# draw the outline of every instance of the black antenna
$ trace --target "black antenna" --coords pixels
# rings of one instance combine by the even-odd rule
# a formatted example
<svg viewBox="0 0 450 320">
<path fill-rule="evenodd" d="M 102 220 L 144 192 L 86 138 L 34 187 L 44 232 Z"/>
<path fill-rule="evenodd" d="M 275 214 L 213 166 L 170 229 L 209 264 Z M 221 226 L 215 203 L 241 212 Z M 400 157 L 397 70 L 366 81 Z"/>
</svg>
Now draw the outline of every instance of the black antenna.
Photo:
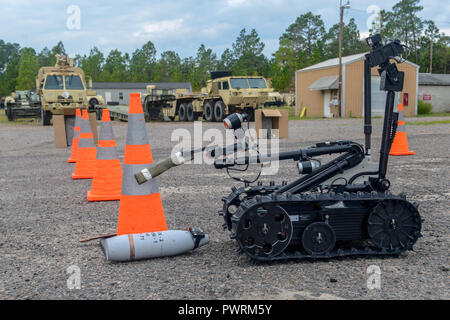
<svg viewBox="0 0 450 320">
<path fill-rule="evenodd" d="M 369 55 L 366 55 L 364 62 L 364 131 L 365 137 L 366 155 L 371 156 L 371 145 L 372 123 L 372 103 L 371 99 L 372 95 L 371 88 L 371 68 L 369 62 Z"/>
</svg>

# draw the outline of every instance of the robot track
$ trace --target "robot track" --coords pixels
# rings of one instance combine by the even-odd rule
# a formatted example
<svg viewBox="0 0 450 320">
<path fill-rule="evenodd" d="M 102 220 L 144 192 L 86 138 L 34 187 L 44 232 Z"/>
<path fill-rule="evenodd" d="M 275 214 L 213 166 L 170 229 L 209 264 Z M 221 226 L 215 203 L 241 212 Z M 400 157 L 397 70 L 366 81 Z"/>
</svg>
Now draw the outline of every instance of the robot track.
<svg viewBox="0 0 450 320">
<path fill-rule="evenodd" d="M 277 187 L 273 186 L 268 187 L 258 186 L 240 190 L 235 188 L 230 196 L 224 199 L 225 220 L 231 220 L 231 238 L 236 240 L 241 251 L 255 260 L 264 261 L 271 261 L 295 259 L 324 259 L 338 257 L 368 255 L 398 255 L 413 248 L 413 246 L 421 235 L 422 220 L 417 209 L 418 206 L 407 201 L 405 196 L 395 196 L 388 192 L 356 193 L 332 193 L 278 194 L 273 193 Z M 229 213 L 230 205 L 239 205 L 233 214 Z M 242 197 L 243 193 L 248 197 Z"/>
</svg>

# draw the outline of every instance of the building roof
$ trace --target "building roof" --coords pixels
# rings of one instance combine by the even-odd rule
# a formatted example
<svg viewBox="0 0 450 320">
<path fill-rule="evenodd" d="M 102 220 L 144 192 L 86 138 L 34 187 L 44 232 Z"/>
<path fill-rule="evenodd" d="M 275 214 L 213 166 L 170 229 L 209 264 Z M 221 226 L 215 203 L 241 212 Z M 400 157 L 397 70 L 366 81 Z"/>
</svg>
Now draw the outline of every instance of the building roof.
<svg viewBox="0 0 450 320">
<path fill-rule="evenodd" d="M 442 86 L 450 86 L 450 74 L 435 74 L 423 73 L 419 73 L 419 85 L 423 85 Z"/>
<path fill-rule="evenodd" d="M 302 72 L 307 71 L 319 69 L 329 68 L 339 66 L 339 58 L 333 58 L 305 68 L 298 70 L 298 72 Z M 365 56 L 366 53 L 361 53 L 359 54 L 358 54 L 342 57 L 342 64 L 346 64 L 357 61 L 361 59 Z"/>
<path fill-rule="evenodd" d="M 333 58 L 305 68 L 299 70 L 296 72 L 302 72 L 315 70 L 322 69 L 330 68 L 339 66 L 339 58 Z M 348 56 L 342 57 L 342 64 L 344 65 L 352 63 L 360 60 L 364 58 L 364 56 L 369 52 L 364 52 L 366 53 L 362 53 Z M 405 60 L 405 62 L 415 66 L 418 68 L 419 66 L 407 60 Z"/>
<path fill-rule="evenodd" d="M 338 89 L 339 87 L 339 75 L 335 75 L 333 76 L 324 77 L 320 78 L 309 87 L 309 90 L 327 90 Z"/>
<path fill-rule="evenodd" d="M 175 89 L 185 89 L 192 90 L 192 86 L 190 83 L 180 82 L 153 83 L 141 82 L 93 82 L 93 89 L 120 89 L 127 90 L 127 89 L 131 90 L 135 89 L 142 90 L 146 90 L 148 85 L 154 85 L 158 89 L 168 89 L 166 90 Z"/>
</svg>

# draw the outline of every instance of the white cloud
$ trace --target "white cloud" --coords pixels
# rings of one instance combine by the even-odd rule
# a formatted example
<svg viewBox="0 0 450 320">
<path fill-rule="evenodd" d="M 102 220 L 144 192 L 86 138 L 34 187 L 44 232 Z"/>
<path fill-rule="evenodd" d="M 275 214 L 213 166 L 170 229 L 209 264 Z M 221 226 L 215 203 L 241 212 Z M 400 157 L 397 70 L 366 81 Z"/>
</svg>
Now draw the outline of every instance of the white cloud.
<svg viewBox="0 0 450 320">
<path fill-rule="evenodd" d="M 327 29 L 339 21 L 338 1 L 324 0 L 317 0 L 306 2 L 295 0 L 224 0 L 220 1 L 202 0 L 156 0 L 144 2 L 136 0 L 129 0 L 121 2 L 115 2 L 108 0 L 82 0 L 70 1 L 42 0 L 38 1 L 24 0 L 9 1 L 1 0 L 2 16 L 6 18 L 0 29 L 0 39 L 9 42 L 18 42 L 22 47 L 30 46 L 39 51 L 45 46 L 52 47 L 61 39 L 64 43 L 67 51 L 80 54 L 88 54 L 90 49 L 95 46 L 107 54 L 109 50 L 116 48 L 123 52 L 131 53 L 148 41 L 152 41 L 159 53 L 168 50 L 174 50 L 182 57 L 194 56 L 201 43 L 212 49 L 220 56 L 225 48 L 230 48 L 242 27 L 250 31 L 253 27 L 266 44 L 264 52 L 269 57 L 278 47 L 278 39 L 285 30 L 300 15 L 310 11 L 316 14 L 321 14 Z M 439 0 L 421 0 L 424 9 L 420 16 L 424 19 L 433 19 L 442 32 L 450 34 L 448 20 L 450 5 Z M 374 0 L 352 1 L 352 10 L 345 10 L 345 22 L 354 17 L 361 32 L 361 37 L 367 36 L 367 17 L 366 9 Z M 66 26 L 67 8 L 72 2 L 81 8 L 81 30 L 69 31 Z M 393 5 L 392 1 L 378 0 L 377 4 L 388 11 Z"/>
<path fill-rule="evenodd" d="M 178 19 L 166 20 L 144 24 L 140 26 L 140 30 L 133 33 L 133 37 L 138 39 L 147 38 L 158 39 L 170 37 L 173 38 L 173 37 L 177 38 L 185 35 L 191 29 L 184 24 L 184 19 L 180 18 Z"/>
</svg>

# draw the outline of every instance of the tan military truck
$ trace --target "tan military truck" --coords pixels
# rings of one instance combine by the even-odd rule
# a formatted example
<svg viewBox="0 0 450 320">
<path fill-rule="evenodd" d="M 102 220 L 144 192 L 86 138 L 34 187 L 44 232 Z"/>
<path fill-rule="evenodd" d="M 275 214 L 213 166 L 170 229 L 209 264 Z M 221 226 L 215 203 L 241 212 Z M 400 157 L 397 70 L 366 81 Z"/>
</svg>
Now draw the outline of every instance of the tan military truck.
<svg viewBox="0 0 450 320">
<path fill-rule="evenodd" d="M 50 121 L 53 115 L 74 115 L 77 108 L 86 108 L 88 104 L 87 94 L 88 90 L 83 70 L 73 66 L 73 60 L 67 56 L 56 55 L 57 60 L 54 67 L 42 67 L 39 71 L 36 80 L 36 92 L 40 95 L 42 107 L 42 111 L 43 125 L 50 125 Z"/>
<path fill-rule="evenodd" d="M 263 77 L 257 76 L 232 76 L 231 72 L 219 72 L 211 72 L 211 79 L 207 81 L 207 86 L 197 93 L 190 93 L 183 90 L 178 90 L 162 94 L 158 94 L 157 90 L 150 85 L 147 89 L 147 93 L 142 96 L 144 108 L 150 115 L 155 115 L 160 111 L 165 119 L 174 120 L 177 115 L 180 121 L 192 121 L 196 120 L 201 116 L 208 121 L 221 121 L 228 115 L 236 112 L 248 114 L 251 121 L 254 121 L 254 113 L 256 109 L 263 108 L 266 103 L 269 99 L 269 95 L 273 90 Z"/>
<path fill-rule="evenodd" d="M 70 146 L 73 132 L 74 118 L 77 108 L 85 109 L 88 108 L 88 93 L 91 97 L 96 95 L 95 91 L 89 90 L 92 86 L 92 81 L 89 81 L 89 86 L 86 84 L 85 75 L 82 69 L 74 66 L 72 59 L 65 55 L 60 55 L 56 54 L 56 65 L 52 67 L 44 67 L 40 68 L 36 79 L 36 92 L 40 97 L 42 109 L 42 122 L 44 126 L 50 125 L 53 117 L 53 121 L 55 136 L 55 142 L 57 147 L 65 147 Z M 91 122 L 95 139 L 97 135 L 95 123 Z M 93 118 L 95 122 L 95 113 Z"/>
</svg>

